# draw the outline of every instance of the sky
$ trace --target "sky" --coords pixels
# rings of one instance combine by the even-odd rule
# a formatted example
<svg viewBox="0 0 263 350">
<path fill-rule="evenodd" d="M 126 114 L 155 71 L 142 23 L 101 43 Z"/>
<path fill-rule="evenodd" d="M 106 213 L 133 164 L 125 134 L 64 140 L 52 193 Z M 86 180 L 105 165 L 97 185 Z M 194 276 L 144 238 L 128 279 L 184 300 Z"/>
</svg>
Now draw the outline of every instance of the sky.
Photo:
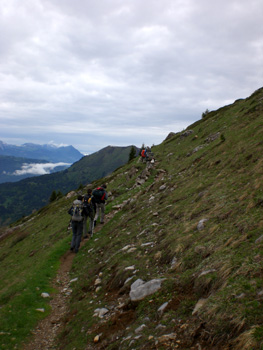
<svg viewBox="0 0 263 350">
<path fill-rule="evenodd" d="M 205 110 L 214 110 L 232 103 L 237 99 L 247 97 L 263 86 L 263 0 L 105 0 L 0 0 L 0 140 L 10 144 L 20 145 L 29 142 L 40 144 L 71 145 L 84 154 L 90 154 L 110 145 L 119 146 L 160 144 L 170 132 L 180 132 L 200 118 Z"/>
</svg>

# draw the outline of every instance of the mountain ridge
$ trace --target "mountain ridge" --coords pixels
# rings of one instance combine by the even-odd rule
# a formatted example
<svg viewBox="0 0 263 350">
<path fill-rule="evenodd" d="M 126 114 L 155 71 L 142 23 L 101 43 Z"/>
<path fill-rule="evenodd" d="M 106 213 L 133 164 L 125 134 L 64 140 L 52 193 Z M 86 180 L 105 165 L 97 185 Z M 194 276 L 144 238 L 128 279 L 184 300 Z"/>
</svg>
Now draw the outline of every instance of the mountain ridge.
<svg viewBox="0 0 263 350">
<path fill-rule="evenodd" d="M 12 145 L 7 144 L 0 140 L 0 155 L 7 156 L 13 156 L 17 157 L 37 159 L 44 160 L 52 162 L 61 162 L 72 163 L 78 160 L 83 157 L 83 154 L 81 153 L 72 146 L 62 146 L 58 147 L 53 145 L 47 144 L 42 145 L 31 143 L 26 143 L 20 146 Z"/>
</svg>

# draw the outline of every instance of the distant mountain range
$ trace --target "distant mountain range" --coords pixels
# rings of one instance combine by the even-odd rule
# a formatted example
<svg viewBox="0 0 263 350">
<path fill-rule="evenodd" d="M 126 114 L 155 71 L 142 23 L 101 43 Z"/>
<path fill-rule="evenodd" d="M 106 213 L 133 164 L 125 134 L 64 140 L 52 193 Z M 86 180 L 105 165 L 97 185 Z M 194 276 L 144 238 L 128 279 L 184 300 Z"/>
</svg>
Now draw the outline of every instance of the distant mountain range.
<svg viewBox="0 0 263 350">
<path fill-rule="evenodd" d="M 83 157 L 83 154 L 81 153 L 72 146 L 67 146 L 57 147 L 53 145 L 45 144 L 47 145 L 42 145 L 27 143 L 20 146 L 10 145 L 0 141 L 0 183 L 11 182 L 15 182 L 30 177 L 52 173 L 66 169 L 73 163 L 77 161 Z"/>
<path fill-rule="evenodd" d="M 72 146 L 63 146 L 59 147 L 49 144 L 41 145 L 30 143 L 26 143 L 20 146 L 12 145 L 7 144 L 1 141 L 0 142 L 0 155 L 5 156 L 11 156 L 25 158 L 29 158 L 43 160 L 56 163 L 58 162 L 73 163 L 77 161 L 83 157 L 83 154 L 81 153 Z"/>
<path fill-rule="evenodd" d="M 32 177 L 13 183 L 8 183 L 0 184 L 0 226 L 14 221 L 19 218 L 30 214 L 33 210 L 37 210 L 48 204 L 52 191 L 59 191 L 65 194 L 71 190 L 76 189 L 81 185 L 85 185 L 93 181 L 108 175 L 121 166 L 128 162 L 131 149 L 134 146 L 120 147 L 109 146 L 97 152 L 87 156 L 84 156 L 78 161 L 65 170 L 46 175 Z"/>
</svg>

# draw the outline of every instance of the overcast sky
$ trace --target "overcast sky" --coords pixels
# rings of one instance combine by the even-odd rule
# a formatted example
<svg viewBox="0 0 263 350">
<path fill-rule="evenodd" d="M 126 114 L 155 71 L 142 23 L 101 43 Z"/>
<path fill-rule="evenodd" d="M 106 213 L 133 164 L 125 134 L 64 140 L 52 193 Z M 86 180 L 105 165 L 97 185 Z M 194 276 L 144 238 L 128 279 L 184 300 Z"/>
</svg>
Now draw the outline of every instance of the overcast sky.
<svg viewBox="0 0 263 350">
<path fill-rule="evenodd" d="M 123 146 L 134 144 L 139 147 L 144 143 L 149 145 L 161 143 L 169 133 L 181 131 L 200 118 L 205 109 L 213 110 L 233 102 L 239 98 L 246 98 L 263 85 L 263 0 L 257 0 L 63 0 L 1 0 L 0 5 L 0 141 L 18 145 L 28 142 L 43 144 L 51 142 L 57 144 L 72 145 L 83 153 L 92 153 L 108 145 Z"/>
</svg>

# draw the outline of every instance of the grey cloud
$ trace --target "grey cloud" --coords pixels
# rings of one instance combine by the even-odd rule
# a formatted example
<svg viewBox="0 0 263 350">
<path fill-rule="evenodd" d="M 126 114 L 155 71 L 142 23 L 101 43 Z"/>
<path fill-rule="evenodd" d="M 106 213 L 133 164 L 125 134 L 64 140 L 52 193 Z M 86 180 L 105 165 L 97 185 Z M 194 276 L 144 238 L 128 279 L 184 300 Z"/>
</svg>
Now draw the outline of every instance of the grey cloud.
<svg viewBox="0 0 263 350">
<path fill-rule="evenodd" d="M 0 27 L 2 33 L 0 59 L 0 117 L 1 139 L 8 141 L 15 139 L 22 142 L 33 140 L 46 143 L 51 139 L 58 143 L 70 143 L 83 152 L 89 152 L 110 144 L 134 143 L 139 146 L 146 139 L 154 143 L 162 141 L 161 137 L 171 131 L 177 131 L 199 119 L 206 108 L 215 109 L 250 94 L 262 85 L 263 71 L 262 63 L 263 53 L 263 37 L 261 29 L 261 16 L 263 5 L 260 0 L 245 1 L 227 0 L 208 1 L 180 0 L 153 0 L 125 2 L 121 0 L 82 1 L 60 0 L 30 0 L 24 3 L 11 0 L 0 5 Z M 140 132 L 133 134 L 136 127 L 140 127 Z"/>
</svg>

